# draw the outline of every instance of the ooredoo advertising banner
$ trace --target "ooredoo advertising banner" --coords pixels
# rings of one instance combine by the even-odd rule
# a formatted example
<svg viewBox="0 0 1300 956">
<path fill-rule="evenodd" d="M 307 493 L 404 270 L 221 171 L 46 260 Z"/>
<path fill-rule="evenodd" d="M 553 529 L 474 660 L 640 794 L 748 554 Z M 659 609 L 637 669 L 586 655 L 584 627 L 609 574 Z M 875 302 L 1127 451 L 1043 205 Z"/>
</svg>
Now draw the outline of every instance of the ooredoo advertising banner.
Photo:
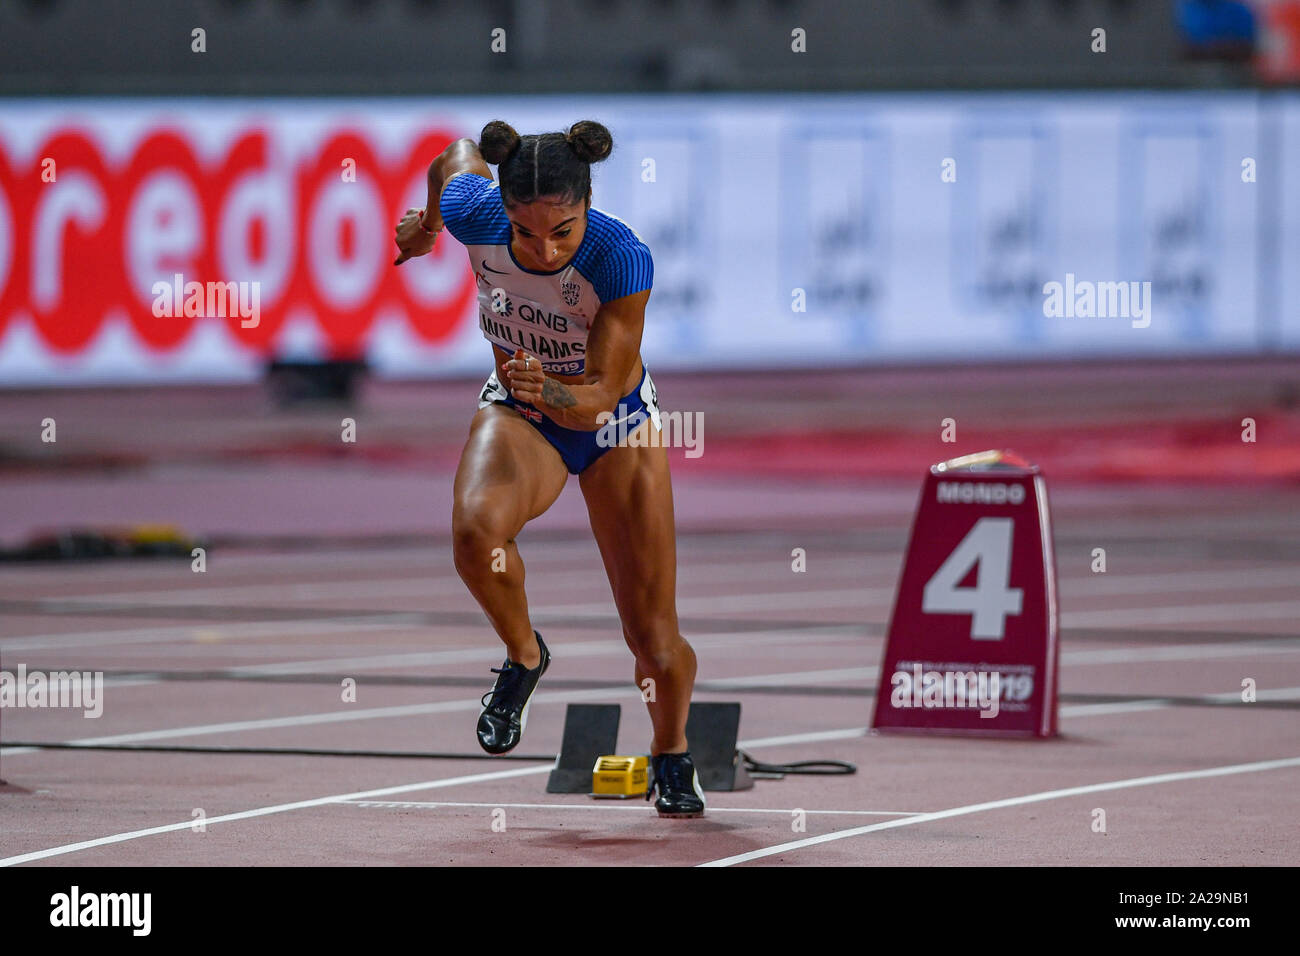
<svg viewBox="0 0 1300 956">
<path fill-rule="evenodd" d="M 336 100 L 0 100 L 0 384 L 253 380 L 268 358 L 363 357 L 384 376 L 476 374 L 487 370 L 489 351 L 476 326 L 472 279 L 462 248 L 445 232 L 433 254 L 393 268 L 392 228 L 406 208 L 424 206 L 427 164 L 453 138 L 477 136 L 486 120 L 503 117 L 523 133 L 561 129 L 584 117 L 603 121 L 614 134 L 615 154 L 593 169 L 594 205 L 625 220 L 651 247 L 655 272 L 642 350 L 655 369 L 851 365 L 896 361 L 1253 351 L 1300 342 L 1300 288 L 1285 261 L 1300 245 L 1300 173 L 1267 152 L 1267 142 L 1291 144 L 1300 128 L 1300 97 L 1281 98 L 1265 110 L 1253 95 L 1119 94 L 942 95 L 574 97 Z M 1267 122 L 1282 124 L 1277 136 L 1260 135 Z"/>
<path fill-rule="evenodd" d="M 388 326 L 388 347 L 436 354 L 462 329 L 472 301 L 472 277 L 454 240 L 399 269 L 392 268 L 392 227 L 406 207 L 424 205 L 428 161 L 466 129 L 431 122 L 402 124 L 401 149 L 394 149 L 394 123 L 376 124 L 358 111 L 329 107 L 295 113 L 289 108 L 106 105 L 74 108 L 8 107 L 0 147 L 0 366 L 9 381 L 31 377 L 111 379 L 237 378 L 255 374 L 265 356 L 360 357 L 375 349 L 381 328 Z"/>
</svg>

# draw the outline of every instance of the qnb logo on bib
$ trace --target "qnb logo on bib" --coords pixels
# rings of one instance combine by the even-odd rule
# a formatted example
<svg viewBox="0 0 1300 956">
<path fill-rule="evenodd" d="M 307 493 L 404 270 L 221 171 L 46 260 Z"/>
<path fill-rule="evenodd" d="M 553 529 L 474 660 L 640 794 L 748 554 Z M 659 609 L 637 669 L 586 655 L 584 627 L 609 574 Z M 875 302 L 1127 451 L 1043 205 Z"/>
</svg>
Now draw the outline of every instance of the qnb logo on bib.
<svg viewBox="0 0 1300 956">
<path fill-rule="evenodd" d="M 519 348 L 540 360 L 544 371 L 556 374 L 579 374 L 585 369 L 585 352 L 588 330 L 585 320 L 566 313 L 553 311 L 540 303 L 507 293 L 498 288 L 480 290 L 480 328 L 487 339 L 510 353 Z"/>
</svg>

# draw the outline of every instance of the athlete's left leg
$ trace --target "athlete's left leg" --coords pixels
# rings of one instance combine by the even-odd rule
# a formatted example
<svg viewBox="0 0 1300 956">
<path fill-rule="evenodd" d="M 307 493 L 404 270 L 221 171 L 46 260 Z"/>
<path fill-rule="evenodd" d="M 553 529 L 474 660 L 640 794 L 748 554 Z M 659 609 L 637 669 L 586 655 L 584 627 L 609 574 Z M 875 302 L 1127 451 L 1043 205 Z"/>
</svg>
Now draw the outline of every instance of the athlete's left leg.
<svg viewBox="0 0 1300 956">
<path fill-rule="evenodd" d="M 672 494 L 666 449 L 658 446 L 633 447 L 634 436 L 627 444 L 612 448 L 580 473 L 579 482 L 587 507 L 590 521 L 609 579 L 626 641 L 634 654 L 636 685 L 653 694 L 647 704 L 654 731 L 651 754 L 687 751 L 685 727 L 697 666 L 695 652 L 679 633 L 675 599 L 676 559 Z M 655 428 L 652 422 L 646 421 L 637 432 Z"/>
</svg>

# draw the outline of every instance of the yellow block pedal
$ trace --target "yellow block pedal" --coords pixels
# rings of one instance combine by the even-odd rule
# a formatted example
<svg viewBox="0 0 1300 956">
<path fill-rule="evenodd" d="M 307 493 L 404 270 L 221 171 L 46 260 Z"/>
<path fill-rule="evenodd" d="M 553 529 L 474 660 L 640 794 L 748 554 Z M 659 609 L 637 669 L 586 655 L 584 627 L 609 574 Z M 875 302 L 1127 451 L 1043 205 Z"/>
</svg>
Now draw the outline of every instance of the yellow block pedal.
<svg viewBox="0 0 1300 956">
<path fill-rule="evenodd" d="M 131 527 L 126 535 L 135 543 L 141 544 L 174 543 L 188 542 L 189 538 L 177 526 L 168 524 L 140 524 Z"/>
<path fill-rule="evenodd" d="M 647 789 L 648 769 L 648 758 L 644 756 L 632 756 L 602 755 L 597 758 L 593 767 L 591 796 L 597 798 L 616 798 L 623 799 L 635 797 L 644 797 Z"/>
</svg>

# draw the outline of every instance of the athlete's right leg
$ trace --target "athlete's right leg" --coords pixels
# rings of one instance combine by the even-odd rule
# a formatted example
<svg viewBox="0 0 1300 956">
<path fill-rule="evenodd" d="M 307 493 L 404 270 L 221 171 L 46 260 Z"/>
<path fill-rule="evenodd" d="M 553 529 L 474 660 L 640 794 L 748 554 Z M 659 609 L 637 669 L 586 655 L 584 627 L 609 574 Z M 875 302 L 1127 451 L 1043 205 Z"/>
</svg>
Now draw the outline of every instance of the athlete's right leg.
<svg viewBox="0 0 1300 956">
<path fill-rule="evenodd" d="M 455 476 L 452 530 L 455 567 L 508 649 L 508 659 L 534 669 L 540 663 L 540 653 L 529 618 L 524 586 L 524 567 L 514 540 L 526 522 L 548 510 L 563 488 L 569 474 L 557 450 L 517 412 L 505 406 L 490 405 L 477 411 Z"/>
</svg>

